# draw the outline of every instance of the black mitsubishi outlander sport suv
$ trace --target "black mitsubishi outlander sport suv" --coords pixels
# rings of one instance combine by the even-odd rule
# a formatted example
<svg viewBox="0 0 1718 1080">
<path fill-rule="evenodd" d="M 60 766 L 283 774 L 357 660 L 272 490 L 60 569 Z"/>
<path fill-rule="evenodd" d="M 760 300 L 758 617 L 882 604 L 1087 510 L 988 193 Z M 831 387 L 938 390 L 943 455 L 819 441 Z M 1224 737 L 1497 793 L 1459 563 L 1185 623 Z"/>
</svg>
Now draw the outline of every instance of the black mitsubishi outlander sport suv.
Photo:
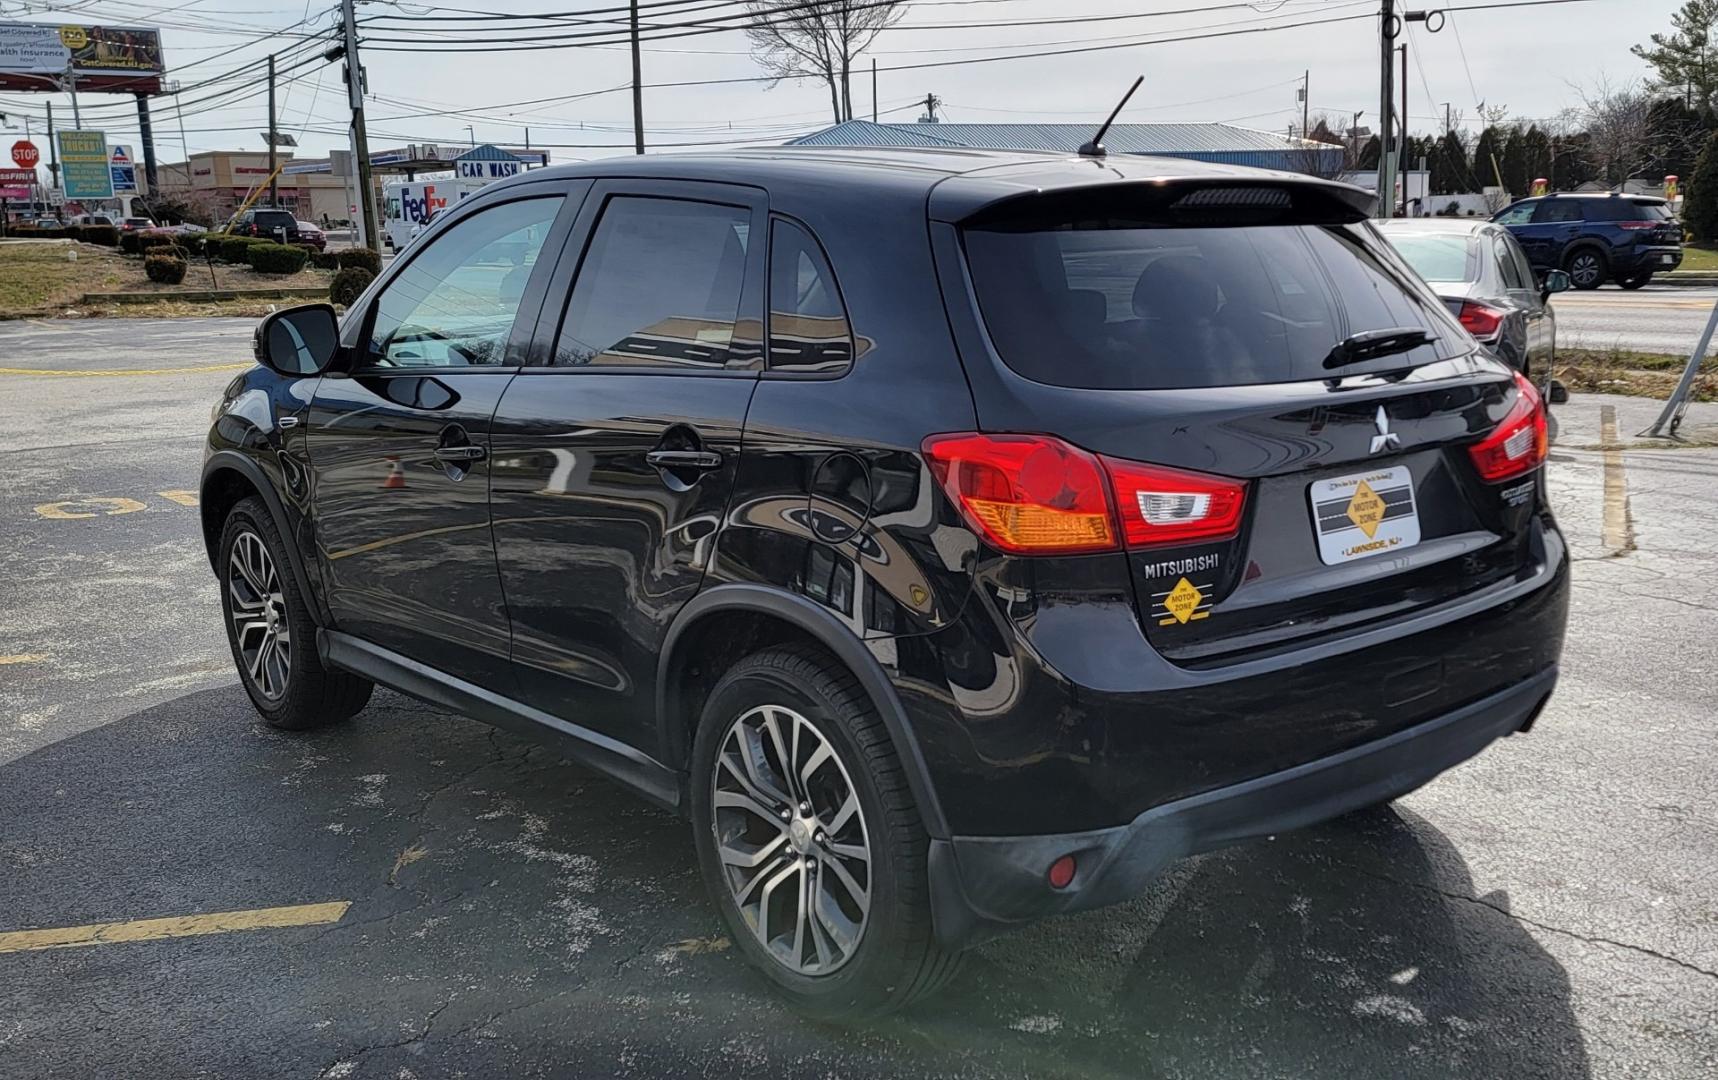
<svg viewBox="0 0 1718 1080">
<path fill-rule="evenodd" d="M 268 723 L 298 730 L 350 718 L 378 684 L 538 737 L 691 821 L 704 879 L 738 949 L 803 1009 L 852 1016 L 893 1009 L 945 983 L 964 947 L 1014 926 L 1135 896 L 1176 858 L 1390 801 L 1532 723 L 1553 689 L 1565 626 L 1570 564 L 1543 487 L 1547 415 L 1532 385 L 1483 351 L 1366 221 L 1370 195 L 1313 178 L 1149 158 L 805 148 L 603 161 L 536 171 L 486 188 L 450 210 L 339 319 L 327 305 L 280 311 L 258 327 L 255 366 L 234 379 L 216 407 L 201 484 L 203 527 L 242 684 Z"/>
</svg>

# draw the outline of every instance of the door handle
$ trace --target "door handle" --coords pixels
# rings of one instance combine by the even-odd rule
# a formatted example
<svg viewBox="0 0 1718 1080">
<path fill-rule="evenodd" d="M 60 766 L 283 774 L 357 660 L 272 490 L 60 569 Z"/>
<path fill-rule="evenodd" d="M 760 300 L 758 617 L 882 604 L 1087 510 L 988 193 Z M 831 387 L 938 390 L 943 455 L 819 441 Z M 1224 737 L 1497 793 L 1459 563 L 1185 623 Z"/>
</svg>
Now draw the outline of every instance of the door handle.
<svg viewBox="0 0 1718 1080">
<path fill-rule="evenodd" d="M 722 454 L 713 451 L 697 450 L 656 450 L 648 452 L 645 456 L 646 463 L 655 468 L 667 470 L 691 470 L 707 472 L 719 469 L 722 464 Z"/>
<path fill-rule="evenodd" d="M 488 455 L 484 447 L 476 445 L 457 445 L 455 446 L 441 446 L 436 448 L 432 454 L 438 462 L 465 463 L 481 461 Z"/>
</svg>

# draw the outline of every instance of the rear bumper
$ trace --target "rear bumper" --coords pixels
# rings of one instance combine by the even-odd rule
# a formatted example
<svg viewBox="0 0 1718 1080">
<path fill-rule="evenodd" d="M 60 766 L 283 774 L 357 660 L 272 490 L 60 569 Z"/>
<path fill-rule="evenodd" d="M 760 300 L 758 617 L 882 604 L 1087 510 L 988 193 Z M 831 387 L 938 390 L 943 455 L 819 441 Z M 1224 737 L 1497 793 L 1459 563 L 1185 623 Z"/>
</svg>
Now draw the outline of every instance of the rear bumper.
<svg viewBox="0 0 1718 1080">
<path fill-rule="evenodd" d="M 1683 249 L 1678 246 L 1637 247 L 1626 260 L 1617 260 L 1612 273 L 1621 277 L 1629 277 L 1645 273 L 1667 272 L 1676 269 L 1683 260 Z"/>
<path fill-rule="evenodd" d="M 936 935 L 946 947 L 961 948 L 1044 916 L 1101 907 L 1137 896 L 1174 860 L 1237 842 L 1302 827 L 1411 792 L 1446 770 L 1478 754 L 1496 739 L 1529 727 L 1552 692 L 1559 670 L 1554 665 L 1497 693 L 1384 738 L 1298 766 L 1154 807 L 1123 826 L 1075 833 L 1021 836 L 958 836 L 932 842 L 928 859 Z M 1065 854 L 1074 854 L 1078 869 L 1069 887 L 1051 889 L 1045 877 L 1051 862 Z"/>
</svg>

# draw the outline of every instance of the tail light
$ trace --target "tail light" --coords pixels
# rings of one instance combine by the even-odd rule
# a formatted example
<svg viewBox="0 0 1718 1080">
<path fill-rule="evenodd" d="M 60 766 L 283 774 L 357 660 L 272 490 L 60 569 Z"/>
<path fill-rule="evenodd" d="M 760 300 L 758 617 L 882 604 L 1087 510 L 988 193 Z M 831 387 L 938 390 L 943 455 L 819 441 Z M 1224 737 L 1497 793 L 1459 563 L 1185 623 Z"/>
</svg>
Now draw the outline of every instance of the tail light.
<svg viewBox="0 0 1718 1080">
<path fill-rule="evenodd" d="M 1236 480 L 1102 457 L 1114 490 L 1126 545 L 1131 548 L 1174 543 L 1226 539 L 1238 533 L 1245 499 L 1245 484 Z"/>
<path fill-rule="evenodd" d="M 1639 231 L 1656 229 L 1663 223 L 1656 220 L 1627 220 L 1615 222 L 1623 231 Z"/>
<path fill-rule="evenodd" d="M 1548 450 L 1548 436 L 1546 411 L 1538 391 L 1525 376 L 1517 371 L 1515 378 L 1517 397 L 1507 414 L 1492 433 L 1468 450 L 1482 480 L 1495 483 L 1511 479 L 1537 468 L 1545 460 Z"/>
<path fill-rule="evenodd" d="M 1474 338 L 1482 340 L 1489 339 L 1498 333 L 1506 312 L 1471 300 L 1463 302 L 1458 317 L 1461 324 Z"/>
<path fill-rule="evenodd" d="M 968 523 L 997 549 L 1014 554 L 1078 554 L 1233 536 L 1238 530 L 1246 492 L 1242 482 L 1093 455 L 1052 436 L 1015 434 L 954 434 L 928 437 L 922 448 L 935 475 Z"/>
</svg>

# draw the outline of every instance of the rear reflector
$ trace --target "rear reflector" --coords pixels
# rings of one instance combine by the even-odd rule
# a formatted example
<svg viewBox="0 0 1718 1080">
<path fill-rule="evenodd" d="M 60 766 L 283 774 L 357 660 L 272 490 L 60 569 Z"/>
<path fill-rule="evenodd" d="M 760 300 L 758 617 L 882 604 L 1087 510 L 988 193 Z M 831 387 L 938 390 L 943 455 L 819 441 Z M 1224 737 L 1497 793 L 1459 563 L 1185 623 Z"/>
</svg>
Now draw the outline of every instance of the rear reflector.
<svg viewBox="0 0 1718 1080">
<path fill-rule="evenodd" d="M 1504 311 L 1473 301 L 1463 301 L 1458 317 L 1463 327 L 1476 339 L 1485 340 L 1492 338 L 1498 333 L 1505 315 Z"/>
<path fill-rule="evenodd" d="M 1072 855 L 1064 855 L 1055 860 L 1050 867 L 1047 874 L 1047 880 L 1054 889 L 1065 889 L 1073 880 L 1076 870 L 1076 861 Z"/>
<path fill-rule="evenodd" d="M 1546 459 L 1548 448 L 1548 427 L 1545 409 L 1537 388 L 1519 371 L 1514 376 L 1518 396 L 1509 411 L 1490 435 L 1468 449 L 1481 479 L 1495 483 L 1515 478 L 1538 467 Z"/>
<path fill-rule="evenodd" d="M 1051 436 L 1015 434 L 953 434 L 928 437 L 922 448 L 935 475 L 969 524 L 997 549 L 1014 554 L 1078 554 L 1175 543 L 1228 538 L 1238 531 L 1245 499 L 1244 482 L 1095 455 Z"/>
</svg>

